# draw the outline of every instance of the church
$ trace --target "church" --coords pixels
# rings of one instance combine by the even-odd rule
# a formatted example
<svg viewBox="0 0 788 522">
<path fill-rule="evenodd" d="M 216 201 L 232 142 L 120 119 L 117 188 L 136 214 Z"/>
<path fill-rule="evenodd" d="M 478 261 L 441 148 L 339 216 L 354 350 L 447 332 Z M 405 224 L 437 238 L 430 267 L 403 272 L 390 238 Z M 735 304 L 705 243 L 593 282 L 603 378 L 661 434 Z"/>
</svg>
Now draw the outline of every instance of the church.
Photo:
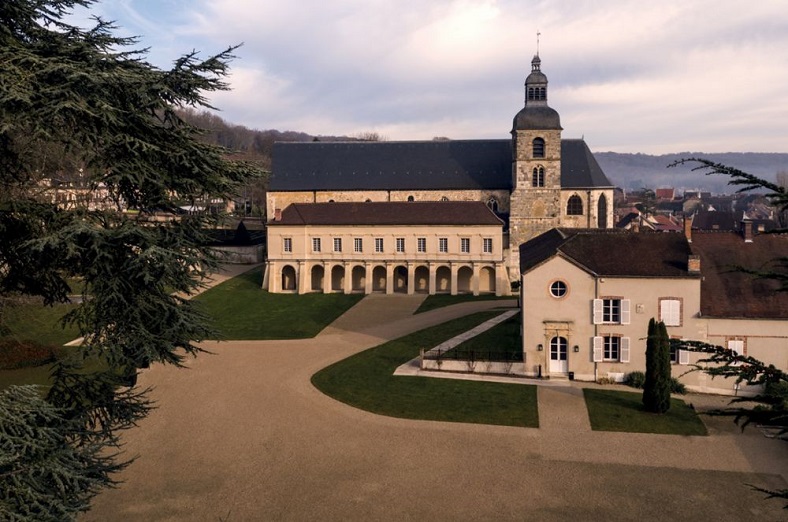
<svg viewBox="0 0 788 522">
<path fill-rule="evenodd" d="M 519 281 L 519 245 L 555 227 L 601 229 L 613 227 L 613 187 L 583 139 L 562 139 L 559 113 L 548 105 L 548 81 L 537 53 L 525 82 L 525 105 L 514 117 L 510 139 L 425 141 L 276 143 L 273 150 L 272 169 L 267 200 L 267 252 L 263 287 L 271 292 L 410 293 L 487 293 L 511 295 L 512 282 Z"/>
</svg>

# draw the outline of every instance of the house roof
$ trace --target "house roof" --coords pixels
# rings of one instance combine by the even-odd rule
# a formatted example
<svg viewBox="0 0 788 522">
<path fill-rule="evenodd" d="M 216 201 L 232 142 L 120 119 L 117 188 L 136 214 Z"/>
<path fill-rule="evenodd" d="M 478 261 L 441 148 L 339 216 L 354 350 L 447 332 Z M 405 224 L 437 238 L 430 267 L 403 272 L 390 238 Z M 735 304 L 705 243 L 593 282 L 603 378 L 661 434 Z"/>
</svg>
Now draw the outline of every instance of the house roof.
<svg viewBox="0 0 788 522">
<path fill-rule="evenodd" d="M 689 245 L 683 234 L 673 233 L 632 232 L 615 229 L 554 229 L 521 245 L 520 250 L 521 274 L 526 272 L 555 255 L 561 255 L 594 275 L 603 276 L 638 277 L 697 277 L 688 273 L 687 268 L 688 257 L 691 253 Z"/>
<path fill-rule="evenodd" d="M 448 141 L 274 143 L 270 191 L 332 190 L 451 190 L 474 189 L 509 189 L 511 185 L 511 140 L 454 140 Z"/>
<path fill-rule="evenodd" d="M 270 191 L 357 190 L 445 190 L 494 189 L 512 190 L 512 140 L 502 140 L 471 140 L 380 142 L 278 142 L 274 144 L 271 179 L 269 185 Z M 589 188 L 613 186 L 604 173 L 585 142 L 579 139 L 569 139 L 561 142 L 562 165 L 561 182 L 563 188 Z"/>
<path fill-rule="evenodd" d="M 704 277 L 701 283 L 701 312 L 704 316 L 734 318 L 763 318 L 788 319 L 788 292 L 776 290 L 781 286 L 777 281 L 757 278 L 753 275 L 741 272 L 736 267 L 760 271 L 779 270 L 776 262 L 779 257 L 788 258 L 788 234 L 755 234 L 752 243 L 745 243 L 741 235 L 735 232 L 712 232 L 692 231 L 692 251 L 701 256 L 701 271 Z"/>
<path fill-rule="evenodd" d="M 585 141 L 581 139 L 564 139 L 561 143 L 561 188 L 592 188 L 607 187 L 612 188 L 613 186 L 602 170 Z"/>
<path fill-rule="evenodd" d="M 674 199 L 675 195 L 675 188 L 657 188 L 655 191 L 655 197 L 659 200 L 670 200 Z"/>
<path fill-rule="evenodd" d="M 482 202 L 473 202 L 442 201 L 443 202 L 379 202 L 293 203 L 284 209 L 280 220 L 270 221 L 267 226 L 288 225 L 428 225 L 461 226 L 488 225 L 503 226 L 503 222 Z"/>
</svg>

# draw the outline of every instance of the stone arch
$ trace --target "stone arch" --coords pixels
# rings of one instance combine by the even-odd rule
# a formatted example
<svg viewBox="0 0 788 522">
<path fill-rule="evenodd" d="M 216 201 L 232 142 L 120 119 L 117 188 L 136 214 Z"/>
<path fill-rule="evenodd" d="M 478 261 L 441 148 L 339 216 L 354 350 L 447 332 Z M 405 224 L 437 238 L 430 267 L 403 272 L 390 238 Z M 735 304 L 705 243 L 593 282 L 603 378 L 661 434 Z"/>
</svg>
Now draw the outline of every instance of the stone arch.
<svg viewBox="0 0 788 522">
<path fill-rule="evenodd" d="M 281 291 L 296 291 L 297 287 L 297 281 L 296 272 L 294 267 L 290 265 L 286 265 L 282 267 L 281 274 Z"/>
<path fill-rule="evenodd" d="M 495 272 L 493 268 L 487 267 L 483 267 L 480 269 L 479 280 L 479 293 L 495 293 L 496 289 L 496 285 Z"/>
<path fill-rule="evenodd" d="M 344 288 L 345 271 L 344 266 L 340 265 L 334 265 L 331 270 L 331 290 L 335 292 L 342 292 Z"/>
<path fill-rule="evenodd" d="M 366 270 L 364 266 L 357 265 L 352 268 L 351 279 L 352 291 L 357 292 L 364 292 L 366 288 Z"/>
<path fill-rule="evenodd" d="M 532 144 L 532 152 L 533 158 L 545 158 L 545 141 L 542 137 L 538 137 L 533 139 Z"/>
<path fill-rule="evenodd" d="M 607 200 L 604 194 L 601 194 L 598 201 L 597 208 L 597 228 L 604 229 L 608 228 L 607 215 Z"/>
<path fill-rule="evenodd" d="M 324 281 L 325 271 L 323 265 L 314 265 L 311 270 L 311 290 L 314 292 L 322 292 L 324 287 Z"/>
<path fill-rule="evenodd" d="M 488 208 L 496 214 L 499 210 L 499 204 L 498 200 L 494 197 L 490 197 L 487 202 L 487 204 Z"/>
<path fill-rule="evenodd" d="M 407 293 L 408 289 L 408 271 L 406 266 L 399 265 L 394 268 L 393 279 L 393 291 L 396 293 Z"/>
<path fill-rule="evenodd" d="M 429 293 L 429 269 L 425 266 L 416 266 L 414 274 L 414 287 L 416 293 Z"/>
<path fill-rule="evenodd" d="M 579 195 L 575 194 L 568 199 L 566 210 L 566 215 L 583 215 L 583 204 L 582 200 Z"/>
<path fill-rule="evenodd" d="M 372 274 L 372 292 L 386 292 L 387 286 L 387 277 L 386 268 L 383 266 L 374 266 Z"/>
<path fill-rule="evenodd" d="M 451 293 L 451 272 L 449 266 L 439 266 L 436 270 L 436 293 Z"/>
<path fill-rule="evenodd" d="M 463 266 L 458 269 L 457 278 L 457 293 L 472 293 L 472 288 L 473 272 L 471 268 L 467 266 Z"/>
</svg>

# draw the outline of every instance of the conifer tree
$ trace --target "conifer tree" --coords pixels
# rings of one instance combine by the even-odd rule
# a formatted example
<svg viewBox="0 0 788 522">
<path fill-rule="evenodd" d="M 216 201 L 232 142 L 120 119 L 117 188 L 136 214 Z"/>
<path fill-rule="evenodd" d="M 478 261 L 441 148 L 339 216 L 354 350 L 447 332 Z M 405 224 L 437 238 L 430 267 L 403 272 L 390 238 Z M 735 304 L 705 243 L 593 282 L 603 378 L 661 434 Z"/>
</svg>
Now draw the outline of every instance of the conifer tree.
<svg viewBox="0 0 788 522">
<path fill-rule="evenodd" d="M 145 61 L 145 52 L 133 49 L 136 40 L 112 35 L 114 25 L 98 18 L 91 29 L 75 27 L 64 20 L 74 7 L 89 7 L 95 0 L 3 0 L 0 4 L 0 297 L 19 295 L 38 296 L 47 304 L 67 301 L 72 279 L 82 280 L 85 299 L 65 320 L 77 326 L 84 341 L 73 357 L 55 364 L 49 391 L 11 388 L 0 394 L 0 518 L 14 520 L 68 520 L 89 508 L 90 499 L 100 490 L 113 484 L 113 474 L 127 464 L 116 452 L 119 431 L 134 425 L 151 407 L 145 393 L 126 386 L 134 382 L 137 370 L 154 362 L 179 365 L 184 357 L 201 351 L 195 343 L 211 334 L 199 309 L 180 296 L 197 290 L 203 276 L 217 265 L 202 231 L 216 224 L 219 217 L 205 212 L 168 222 L 154 220 L 154 211 L 175 211 L 178 205 L 232 198 L 238 185 L 259 173 L 247 163 L 227 160 L 225 150 L 199 141 L 198 130 L 179 118 L 177 108 L 209 106 L 204 93 L 228 88 L 223 80 L 235 47 L 203 59 L 195 51 L 178 58 L 170 70 L 161 70 Z M 116 208 L 61 208 L 46 192 L 46 180 L 78 170 L 90 187 L 105 189 Z M 85 365 L 85 361 L 98 359 L 102 364 Z"/>
<path fill-rule="evenodd" d="M 663 322 L 656 322 L 653 318 L 649 321 L 646 354 L 646 369 L 643 396 L 642 400 L 646 411 L 657 413 L 666 413 L 670 407 L 671 373 L 670 362 L 670 345 L 666 327 Z"/>
</svg>

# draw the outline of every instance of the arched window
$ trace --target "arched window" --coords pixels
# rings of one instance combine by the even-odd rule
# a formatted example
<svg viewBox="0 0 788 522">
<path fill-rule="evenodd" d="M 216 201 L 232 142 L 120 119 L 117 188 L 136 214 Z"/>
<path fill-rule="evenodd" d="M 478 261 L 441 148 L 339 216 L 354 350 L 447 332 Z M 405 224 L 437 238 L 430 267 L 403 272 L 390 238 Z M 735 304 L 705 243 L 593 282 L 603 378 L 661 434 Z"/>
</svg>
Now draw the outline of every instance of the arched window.
<svg viewBox="0 0 788 522">
<path fill-rule="evenodd" d="M 532 187 L 544 187 L 544 167 L 540 166 L 534 168 L 532 174 Z"/>
<path fill-rule="evenodd" d="M 569 198 L 567 205 L 567 215 L 583 215 L 583 204 L 581 199 L 578 195 L 574 195 Z"/>
<path fill-rule="evenodd" d="M 413 202 L 415 200 L 414 197 L 415 196 L 409 195 L 407 199 L 408 202 Z"/>
<path fill-rule="evenodd" d="M 543 87 L 539 89 L 539 99 L 542 100 L 546 100 L 546 88 Z"/>
<path fill-rule="evenodd" d="M 532 143 L 533 145 L 533 158 L 543 158 L 545 154 L 545 140 L 542 138 L 535 138 Z"/>
<path fill-rule="evenodd" d="M 528 90 L 528 100 L 534 100 L 534 88 L 532 87 L 531 86 Z"/>
<path fill-rule="evenodd" d="M 489 207 L 493 212 L 497 212 L 499 207 L 498 201 L 493 197 L 491 197 L 487 202 L 488 209 Z"/>
<path fill-rule="evenodd" d="M 440 201 L 449 201 L 449 198 L 445 196 L 442 196 Z"/>
<path fill-rule="evenodd" d="M 606 198 L 603 193 L 598 200 L 597 219 L 597 228 L 604 229 L 608 228 L 607 219 L 607 203 Z"/>
</svg>

